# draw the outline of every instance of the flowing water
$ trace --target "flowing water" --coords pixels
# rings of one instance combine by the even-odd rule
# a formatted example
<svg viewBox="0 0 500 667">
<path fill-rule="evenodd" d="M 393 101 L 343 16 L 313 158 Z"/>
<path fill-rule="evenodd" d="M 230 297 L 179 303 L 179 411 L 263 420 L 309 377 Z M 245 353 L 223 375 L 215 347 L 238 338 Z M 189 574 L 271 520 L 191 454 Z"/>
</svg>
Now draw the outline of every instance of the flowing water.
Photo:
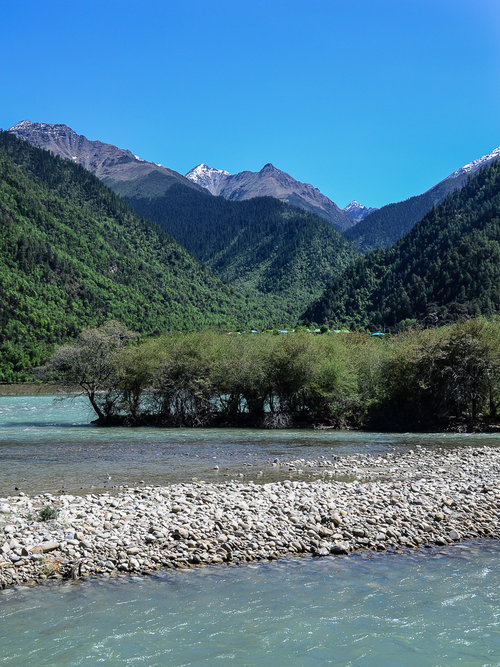
<svg viewBox="0 0 500 667">
<path fill-rule="evenodd" d="M 500 544 L 492 541 L 456 545 L 445 550 L 399 555 L 382 554 L 289 561 L 231 567 L 227 566 L 164 573 L 160 576 L 100 582 L 83 582 L 25 590 L 7 590 L 0 594 L 0 664 L 11 665 L 184 665 L 254 665 L 260 667 L 323 665 L 405 666 L 500 665 Z"/>
<path fill-rule="evenodd" d="M 152 577 L 125 577 L 10 589 L 0 592 L 0 665 L 198 665 L 334 665 L 399 666 L 500 665 L 500 542 L 479 540 L 447 548 L 400 554 L 364 554 L 320 559 L 304 558 L 277 562 L 162 572 Z M 293 474 L 284 466 L 272 467 L 273 460 L 395 451 L 424 447 L 499 446 L 498 435 L 430 435 L 316 431 L 199 430 L 99 428 L 89 425 L 92 416 L 83 400 L 63 401 L 42 397 L 0 397 L 0 495 L 16 494 L 16 487 L 28 493 L 111 489 L 120 484 L 179 482 L 198 479 L 222 481 L 243 474 L 245 479 L 279 479 Z"/>
<path fill-rule="evenodd" d="M 101 428 L 89 424 L 94 417 L 85 398 L 61 400 L 50 396 L 0 397 L 0 495 L 13 495 L 19 490 L 28 493 L 56 492 L 63 490 L 68 493 L 109 490 L 125 484 L 162 484 L 200 479 L 206 481 L 222 481 L 238 477 L 245 480 L 268 481 L 289 478 L 293 475 L 285 466 L 272 467 L 274 459 L 316 458 L 333 454 L 343 456 L 358 453 L 382 453 L 395 450 L 405 451 L 416 446 L 440 447 L 500 445 L 499 435 L 454 434 L 382 434 L 351 431 L 325 431 L 303 430 L 277 431 L 225 429 Z"/>
</svg>

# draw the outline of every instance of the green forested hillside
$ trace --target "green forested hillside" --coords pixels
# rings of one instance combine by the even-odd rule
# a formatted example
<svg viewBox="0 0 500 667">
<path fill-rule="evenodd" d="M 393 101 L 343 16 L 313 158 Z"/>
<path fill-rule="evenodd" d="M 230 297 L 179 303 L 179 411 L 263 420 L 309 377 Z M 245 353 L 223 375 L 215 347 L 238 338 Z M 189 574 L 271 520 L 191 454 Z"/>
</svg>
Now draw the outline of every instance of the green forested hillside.
<svg viewBox="0 0 500 667">
<path fill-rule="evenodd" d="M 448 196 L 442 204 L 428 213 L 410 232 L 390 249 L 371 252 L 348 268 L 345 273 L 331 284 L 321 299 L 306 311 L 303 318 L 317 322 L 329 321 L 335 324 L 371 325 L 375 327 L 393 326 L 406 320 L 423 320 L 432 325 L 465 316 L 490 315 L 500 310 L 500 165 L 496 163 L 484 169 L 461 189 Z"/>
<path fill-rule="evenodd" d="M 270 197 L 263 197 L 242 201 L 229 201 L 222 198 L 203 195 L 179 186 L 173 186 L 164 196 L 148 197 L 122 193 L 127 202 L 140 214 L 156 222 L 199 259 L 204 262 L 230 284 L 240 290 L 255 290 L 266 295 L 292 317 L 297 317 L 307 305 L 321 294 L 327 284 L 358 256 L 356 251 L 329 223 L 315 215 L 288 205 Z"/>
<path fill-rule="evenodd" d="M 344 235 L 359 250 L 364 253 L 380 248 L 388 248 L 411 230 L 416 222 L 420 220 L 435 206 L 439 205 L 449 194 L 462 187 L 468 181 L 468 174 L 464 172 L 451 175 L 420 195 L 414 196 L 402 201 L 386 205 L 371 213 L 353 227 L 345 231 Z"/>
<path fill-rule="evenodd" d="M 23 379 L 25 371 L 43 359 L 51 345 L 72 337 L 86 325 L 97 325 L 112 317 L 140 332 L 155 332 L 225 326 L 258 326 L 283 317 L 283 313 L 274 313 L 225 285 L 156 226 L 140 218 L 116 195 L 86 170 L 2 132 L 0 141 L 0 381 Z"/>
<path fill-rule="evenodd" d="M 440 203 L 443 198 L 433 197 L 433 191 L 418 196 L 412 197 L 404 201 L 386 205 L 370 214 L 353 227 L 344 232 L 344 236 L 353 243 L 358 250 L 365 253 L 378 248 L 387 248 L 409 232 L 415 223 L 419 220 L 436 204 Z"/>
</svg>

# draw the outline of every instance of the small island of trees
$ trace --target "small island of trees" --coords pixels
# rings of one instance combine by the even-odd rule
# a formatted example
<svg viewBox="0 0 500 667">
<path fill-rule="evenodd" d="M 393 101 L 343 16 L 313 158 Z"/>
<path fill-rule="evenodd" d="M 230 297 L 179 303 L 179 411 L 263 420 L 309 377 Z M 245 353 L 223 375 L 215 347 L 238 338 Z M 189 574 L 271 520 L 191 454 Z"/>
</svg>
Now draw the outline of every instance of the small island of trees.
<svg viewBox="0 0 500 667">
<path fill-rule="evenodd" d="M 276 428 L 302 427 L 363 428 L 386 430 L 419 430 L 485 428 L 496 422 L 500 395 L 500 318 L 469 320 L 434 329 L 412 329 L 390 337 L 372 337 L 360 332 L 326 332 L 321 335 L 312 335 L 303 329 L 289 334 L 262 333 L 237 336 L 215 332 L 176 334 L 154 338 L 141 338 L 117 322 L 110 322 L 98 328 L 84 330 L 76 342 L 59 348 L 41 371 L 42 378 L 70 387 L 78 386 L 89 398 L 99 425 L 140 425 L 204 427 L 229 426 Z"/>
</svg>

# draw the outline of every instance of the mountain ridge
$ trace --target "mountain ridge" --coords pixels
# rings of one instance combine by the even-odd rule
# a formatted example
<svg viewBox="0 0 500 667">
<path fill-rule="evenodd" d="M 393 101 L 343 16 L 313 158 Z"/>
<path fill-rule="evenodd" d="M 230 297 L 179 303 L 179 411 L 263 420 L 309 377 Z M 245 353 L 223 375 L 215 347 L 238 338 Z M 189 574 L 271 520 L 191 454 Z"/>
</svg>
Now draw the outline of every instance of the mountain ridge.
<svg viewBox="0 0 500 667">
<path fill-rule="evenodd" d="M 161 165 L 140 158 L 127 149 L 122 149 L 111 144 L 96 140 L 90 140 L 84 135 L 79 134 L 65 124 L 38 123 L 24 120 L 11 127 L 7 131 L 39 148 L 49 151 L 67 160 L 81 165 L 120 194 L 125 194 L 132 189 L 142 188 L 142 190 L 151 194 L 166 192 L 171 186 L 179 184 L 206 194 L 205 189 L 175 171 Z"/>
<path fill-rule="evenodd" d="M 310 184 L 298 181 L 287 173 L 277 168 L 271 163 L 266 163 L 260 171 L 254 172 L 248 170 L 233 174 L 223 170 L 215 169 L 203 163 L 187 172 L 186 177 L 196 183 L 202 185 L 214 195 L 233 201 L 242 201 L 261 196 L 269 196 L 274 197 L 284 202 L 315 214 L 330 222 L 337 230 L 343 231 L 354 225 L 356 221 L 327 197 L 321 193 L 319 189 Z"/>
<path fill-rule="evenodd" d="M 415 223 L 422 219 L 433 207 L 442 203 L 449 194 L 465 185 L 468 179 L 484 167 L 500 160 L 500 148 L 496 148 L 490 153 L 459 168 L 420 195 L 416 195 L 403 201 L 388 204 L 372 212 L 365 217 L 354 227 L 345 231 L 344 235 L 349 240 L 362 252 L 367 252 L 376 248 L 387 248 L 411 231 Z"/>
<path fill-rule="evenodd" d="M 156 223 L 183 246 L 200 261 L 205 263 L 225 281 L 231 283 L 240 291 L 263 295 L 271 312 L 279 312 L 287 322 L 299 315 L 309 302 L 319 297 L 326 285 L 358 254 L 328 221 L 300 207 L 293 207 L 274 197 L 254 197 L 240 201 L 212 195 L 204 188 L 192 182 L 189 188 L 179 178 L 165 189 L 162 184 L 165 178 L 164 171 L 151 173 L 147 180 L 136 178 L 118 180 L 112 176 L 114 164 L 106 166 L 104 181 L 140 215 Z M 72 156 L 83 145 L 84 155 L 77 156 L 79 163 L 88 163 L 93 170 L 102 163 L 97 160 L 88 160 L 102 145 L 90 146 L 85 139 L 73 133 L 70 153 L 64 144 L 64 155 Z M 25 141 L 43 143 L 43 139 L 48 133 L 52 149 L 57 149 L 59 127 L 51 131 L 28 122 L 26 133 L 21 126 L 16 132 L 23 132 Z M 262 170 L 264 178 L 281 179 L 286 185 L 292 178 L 269 163 Z M 131 153 L 106 145 L 105 152 L 110 151 L 114 159 L 124 159 L 130 164 Z M 62 142 L 66 142 L 67 128 L 62 128 Z M 159 178 L 161 183 L 155 188 L 154 178 Z M 36 136 L 42 130 L 42 138 Z"/>
<path fill-rule="evenodd" d="M 396 326 L 405 321 L 414 324 L 420 322 L 435 325 L 465 317 L 490 316 L 500 311 L 500 162 L 494 161 L 473 175 L 461 189 L 457 189 L 416 223 L 410 232 L 390 248 L 374 250 L 355 262 L 329 286 L 320 300 L 307 309 L 303 318 L 320 322 L 329 321 L 336 325 L 368 326 L 380 329 L 386 326 Z"/>
</svg>

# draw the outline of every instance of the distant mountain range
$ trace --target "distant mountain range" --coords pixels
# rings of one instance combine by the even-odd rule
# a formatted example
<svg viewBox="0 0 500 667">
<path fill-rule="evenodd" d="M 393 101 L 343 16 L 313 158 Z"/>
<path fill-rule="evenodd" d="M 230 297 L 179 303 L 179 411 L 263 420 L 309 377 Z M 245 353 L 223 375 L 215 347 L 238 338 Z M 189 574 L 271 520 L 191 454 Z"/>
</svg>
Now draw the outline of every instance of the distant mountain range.
<svg viewBox="0 0 500 667">
<path fill-rule="evenodd" d="M 372 251 L 352 264 L 327 289 L 321 299 L 310 307 L 304 315 L 304 319 L 318 323 L 329 322 L 336 326 L 367 326 L 378 328 L 412 323 L 441 324 L 463 317 L 476 317 L 481 314 L 490 316 L 500 311 L 500 162 L 485 160 L 479 172 L 474 164 L 466 166 L 457 177 L 472 174 L 471 180 L 450 195 L 415 224 L 412 230 L 389 249 Z"/>
<path fill-rule="evenodd" d="M 215 169 L 204 164 L 200 164 L 186 174 L 186 178 L 205 188 L 214 195 L 222 196 L 226 199 L 236 201 L 247 200 L 255 197 L 270 196 L 313 213 L 327 220 L 338 230 L 343 231 L 356 224 L 356 216 L 352 216 L 346 211 L 341 209 L 332 201 L 313 186 L 299 181 L 268 163 L 258 172 L 244 171 L 233 175 L 226 171 Z"/>
<path fill-rule="evenodd" d="M 200 165 L 184 176 L 163 166 L 142 159 L 131 152 L 99 141 L 91 141 L 63 124 L 37 123 L 25 120 L 11 127 L 8 131 L 36 146 L 42 148 L 83 166 L 124 197 L 153 197 L 162 196 L 173 186 L 181 185 L 205 193 L 223 197 L 230 200 L 244 200 L 260 196 L 270 196 L 318 215 L 329 222 L 340 231 L 346 230 L 357 221 L 311 185 L 301 183 L 268 163 L 260 172 L 242 172 L 234 176 L 224 171 Z"/>
<path fill-rule="evenodd" d="M 377 248 L 386 248 L 410 231 L 414 224 L 455 189 L 462 187 L 469 177 L 483 167 L 500 159 L 500 148 L 460 168 L 425 192 L 400 202 L 388 204 L 379 209 L 366 207 L 353 201 L 343 210 L 312 185 L 303 183 L 268 163 L 258 172 L 245 171 L 235 174 L 201 164 L 189 171 L 185 176 L 163 166 L 143 160 L 129 151 L 98 141 L 90 141 L 64 124 L 35 123 L 25 120 L 13 126 L 9 131 L 33 144 L 84 166 L 129 201 L 162 197 L 172 188 L 190 188 L 206 195 L 219 196 L 232 201 L 239 201 L 261 196 L 270 196 L 315 214 L 329 222 L 362 252 Z"/>
<path fill-rule="evenodd" d="M 341 209 L 317 189 L 311 185 L 299 182 L 286 173 L 278 169 L 271 164 L 266 164 L 260 172 L 243 171 L 233 175 L 226 171 L 213 168 L 203 163 L 187 172 L 186 178 L 208 190 L 211 194 L 231 200 L 244 200 L 259 196 L 271 196 L 314 213 L 327 220 L 341 231 L 348 229 L 361 220 L 376 209 L 363 206 L 354 200 L 345 208 Z M 352 219 L 348 220 L 342 213 L 346 213 Z"/>
<path fill-rule="evenodd" d="M 142 160 L 128 151 L 100 142 L 88 140 L 65 125 L 52 125 L 23 121 L 8 131 L 35 146 L 45 148 L 65 159 L 81 165 L 96 174 L 142 216 L 156 223 L 195 256 L 238 290 L 259 293 L 272 301 L 271 309 L 283 322 L 292 322 L 313 299 L 318 298 L 325 288 L 358 254 L 329 221 L 308 211 L 304 195 L 301 207 L 293 207 L 268 196 L 253 197 L 246 201 L 228 200 L 221 196 L 212 196 L 206 187 L 182 176 L 176 172 Z M 290 188 L 304 185 L 269 165 L 255 176 L 255 193 L 269 194 L 266 189 L 280 186 L 284 195 L 286 183 Z M 337 211 L 339 220 L 346 219 L 350 225 L 353 220 L 330 201 L 332 212 Z M 305 191 L 321 200 L 322 194 L 311 186 L 304 186 Z M 215 189 L 218 175 L 211 175 L 209 179 Z M 198 170 L 199 177 L 203 180 L 204 170 Z"/>
<path fill-rule="evenodd" d="M 410 231 L 415 223 L 420 220 L 436 205 L 440 204 L 451 193 L 465 184 L 470 176 L 478 172 L 481 168 L 500 160 L 500 147 L 490 153 L 460 168 L 422 194 L 397 203 L 392 203 L 372 212 L 361 220 L 356 226 L 346 230 L 345 235 L 360 251 L 365 252 L 377 248 L 387 248 Z"/>
</svg>

